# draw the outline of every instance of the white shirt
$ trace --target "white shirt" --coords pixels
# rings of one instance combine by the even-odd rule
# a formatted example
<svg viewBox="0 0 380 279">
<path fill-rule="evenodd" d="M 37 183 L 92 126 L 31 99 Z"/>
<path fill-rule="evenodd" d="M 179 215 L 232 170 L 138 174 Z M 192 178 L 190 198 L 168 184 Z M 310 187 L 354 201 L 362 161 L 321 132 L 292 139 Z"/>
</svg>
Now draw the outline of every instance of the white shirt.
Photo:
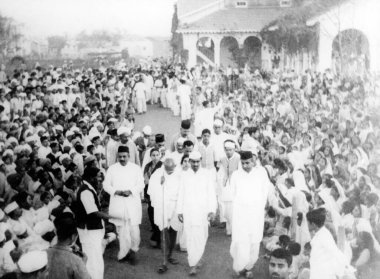
<svg viewBox="0 0 380 279">
<path fill-rule="evenodd" d="M 138 225 L 141 223 L 142 213 L 142 209 L 140 195 L 144 188 L 144 180 L 141 168 L 136 164 L 129 162 L 123 167 L 119 162 L 110 166 L 106 174 L 104 184 L 104 190 L 111 196 L 110 198 L 109 215 L 122 218 L 126 220 L 130 219 L 132 225 Z M 132 191 L 131 195 L 127 197 L 116 196 L 115 192 L 119 190 L 124 191 Z M 116 225 L 121 224 L 116 220 L 110 220 Z"/>
<path fill-rule="evenodd" d="M 339 249 L 336 244 L 330 232 L 323 226 L 323 227 L 318 230 L 314 236 L 311 241 L 311 248 L 312 246 L 310 257 L 310 279 L 336 279 L 337 276 L 342 276 L 345 268 L 348 264 L 344 255 Z"/>
<path fill-rule="evenodd" d="M 232 174 L 230 183 L 233 194 L 233 214 L 232 218 L 233 222 L 232 227 L 232 241 L 239 241 L 239 239 L 244 239 L 250 236 L 251 241 L 254 243 L 259 243 L 262 239 L 264 226 L 265 208 L 271 187 L 272 187 L 265 168 L 256 165 L 249 173 L 242 169 L 238 169 Z"/>
<path fill-rule="evenodd" d="M 136 83 L 136 84 L 134 88 L 135 93 L 136 91 L 136 98 L 139 99 L 145 99 L 146 97 L 146 93 L 147 89 L 145 84 L 141 82 L 140 82 Z"/>
<path fill-rule="evenodd" d="M 191 168 L 185 172 L 182 172 L 181 177 L 177 208 L 178 214 L 183 214 L 185 227 L 194 226 L 203 226 L 208 223 L 207 217 L 209 213 L 215 213 L 217 204 L 216 199 L 215 188 L 211 172 L 200 167 L 196 173 Z"/>
<path fill-rule="evenodd" d="M 149 181 L 148 190 L 152 204 L 154 208 L 154 223 L 162 230 L 170 225 L 174 229 L 178 229 L 178 220 L 176 210 L 178 195 L 179 191 L 180 175 L 178 170 L 176 170 L 170 175 L 167 174 L 163 167 L 154 172 L 151 177 Z M 164 182 L 161 181 L 162 177 L 164 178 Z"/>
</svg>

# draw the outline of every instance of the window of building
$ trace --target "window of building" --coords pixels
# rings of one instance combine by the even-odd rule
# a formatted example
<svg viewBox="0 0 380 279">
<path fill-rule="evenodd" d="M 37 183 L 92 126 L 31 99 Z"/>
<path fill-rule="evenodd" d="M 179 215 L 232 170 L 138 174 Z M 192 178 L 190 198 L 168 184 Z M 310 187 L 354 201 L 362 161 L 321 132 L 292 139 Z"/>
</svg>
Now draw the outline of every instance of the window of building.
<svg viewBox="0 0 380 279">
<path fill-rule="evenodd" d="M 248 5 L 247 1 L 236 1 L 235 4 L 236 7 L 239 8 L 246 8 Z"/>
</svg>

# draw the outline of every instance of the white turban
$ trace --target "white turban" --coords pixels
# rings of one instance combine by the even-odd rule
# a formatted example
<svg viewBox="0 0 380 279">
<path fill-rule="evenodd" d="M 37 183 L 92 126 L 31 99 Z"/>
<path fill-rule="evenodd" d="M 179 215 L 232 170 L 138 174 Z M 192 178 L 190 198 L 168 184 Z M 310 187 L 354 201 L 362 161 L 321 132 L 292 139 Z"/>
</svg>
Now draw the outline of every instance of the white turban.
<svg viewBox="0 0 380 279">
<path fill-rule="evenodd" d="M 21 272 L 24 273 L 28 274 L 40 270 L 46 266 L 48 262 L 48 258 L 47 253 L 46 251 L 40 251 L 36 250 L 38 251 L 31 251 L 26 253 L 21 256 L 17 264 Z"/>
<path fill-rule="evenodd" d="M 143 129 L 143 133 L 146 135 L 150 136 L 152 134 L 152 130 L 150 126 L 145 126 Z"/>
<path fill-rule="evenodd" d="M 214 126 L 221 127 L 223 126 L 223 121 L 219 119 L 216 119 L 214 122 Z"/>
<path fill-rule="evenodd" d="M 129 128 L 125 127 L 121 127 L 119 128 L 118 128 L 117 132 L 118 136 L 122 135 L 123 134 L 127 134 L 127 136 L 130 136 L 131 134 L 131 130 Z"/>
</svg>

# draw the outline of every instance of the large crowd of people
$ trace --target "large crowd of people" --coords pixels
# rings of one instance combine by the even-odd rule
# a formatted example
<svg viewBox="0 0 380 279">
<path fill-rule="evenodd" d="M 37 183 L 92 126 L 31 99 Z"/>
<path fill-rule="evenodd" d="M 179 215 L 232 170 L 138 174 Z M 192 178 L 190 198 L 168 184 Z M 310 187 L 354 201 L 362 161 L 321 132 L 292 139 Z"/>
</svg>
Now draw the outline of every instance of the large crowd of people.
<svg viewBox="0 0 380 279">
<path fill-rule="evenodd" d="M 104 275 L 103 253 L 109 243 L 118 240 L 118 261 L 139 264 L 140 226 L 145 209 L 151 226 L 150 246 L 163 250 L 163 260 L 157 271 L 162 274 L 180 262 L 176 258 L 176 247 L 188 253 L 189 275 L 195 276 L 200 272 L 210 224 L 224 230 L 230 245 L 231 264 L 236 276 L 252 278 L 254 266 L 259 258 L 267 259 L 270 278 L 293 279 L 373 278 L 379 269 L 380 242 L 380 171 L 378 167 L 380 160 L 379 121 L 376 110 L 379 106 L 379 84 L 374 76 L 346 79 L 334 76 L 329 70 L 323 73 L 307 71 L 303 74 L 287 71 L 260 72 L 243 69 L 213 69 L 201 65 L 188 69 L 182 65 L 155 59 L 146 65 L 130 66 L 122 62 L 106 67 L 102 65 L 96 69 L 75 69 L 71 63 L 44 68 L 40 66 L 30 69 L 23 67 L 10 73 L 2 66 L 0 75 L 0 278 L 81 278 L 102 279 Z M 181 118 L 180 130 L 170 138 L 149 123 L 139 123 L 141 131 L 135 129 L 135 114 L 147 114 L 148 104 L 158 106 Z"/>
</svg>

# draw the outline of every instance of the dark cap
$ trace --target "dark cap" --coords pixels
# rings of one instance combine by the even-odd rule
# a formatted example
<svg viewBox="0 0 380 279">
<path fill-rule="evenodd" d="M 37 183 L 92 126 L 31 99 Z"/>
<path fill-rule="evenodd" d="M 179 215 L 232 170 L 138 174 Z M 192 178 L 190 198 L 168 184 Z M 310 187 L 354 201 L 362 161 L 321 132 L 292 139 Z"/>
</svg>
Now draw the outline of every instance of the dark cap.
<svg viewBox="0 0 380 279">
<path fill-rule="evenodd" d="M 165 142 L 165 136 L 162 134 L 157 134 L 156 133 L 155 138 L 156 143 L 161 143 Z"/>
<path fill-rule="evenodd" d="M 253 155 L 251 151 L 242 151 L 240 154 L 241 160 L 247 160 L 253 158 Z"/>
<path fill-rule="evenodd" d="M 123 153 L 124 152 L 129 153 L 129 148 L 126 146 L 122 146 L 124 145 L 118 147 L 118 153 Z"/>
<path fill-rule="evenodd" d="M 110 129 L 112 130 L 108 130 L 107 133 L 108 135 L 113 136 L 117 136 L 117 129 Z"/>
<path fill-rule="evenodd" d="M 191 125 L 191 124 L 190 120 L 183 120 L 181 123 L 181 128 L 184 129 L 190 129 Z"/>
</svg>

